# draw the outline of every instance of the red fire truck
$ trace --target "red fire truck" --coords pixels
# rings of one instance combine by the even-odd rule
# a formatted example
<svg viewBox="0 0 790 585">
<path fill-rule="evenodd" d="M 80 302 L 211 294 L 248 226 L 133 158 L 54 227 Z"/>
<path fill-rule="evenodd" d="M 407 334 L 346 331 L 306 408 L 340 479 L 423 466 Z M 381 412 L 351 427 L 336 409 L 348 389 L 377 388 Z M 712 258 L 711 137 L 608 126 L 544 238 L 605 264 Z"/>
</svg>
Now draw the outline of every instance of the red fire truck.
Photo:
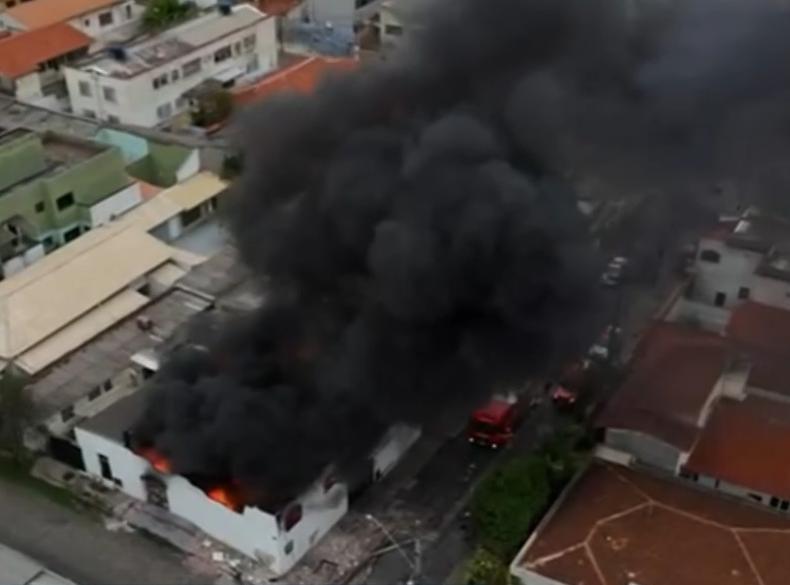
<svg viewBox="0 0 790 585">
<path fill-rule="evenodd" d="M 473 412 L 467 428 L 467 438 L 469 442 L 495 449 L 503 447 L 509 444 L 513 437 L 516 429 L 521 420 L 521 414 L 519 402 L 515 395 L 502 396 L 497 394 L 486 405 Z"/>
</svg>

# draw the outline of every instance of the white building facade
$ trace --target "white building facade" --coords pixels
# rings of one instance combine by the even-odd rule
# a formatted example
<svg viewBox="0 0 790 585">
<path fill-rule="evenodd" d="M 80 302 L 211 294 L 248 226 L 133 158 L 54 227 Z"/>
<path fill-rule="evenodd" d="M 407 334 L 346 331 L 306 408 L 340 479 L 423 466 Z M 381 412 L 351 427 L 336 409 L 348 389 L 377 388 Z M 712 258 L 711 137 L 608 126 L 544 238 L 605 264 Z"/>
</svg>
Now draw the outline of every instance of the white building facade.
<svg viewBox="0 0 790 585">
<path fill-rule="evenodd" d="M 69 13 L 63 12 L 61 6 L 56 6 L 62 0 L 33 0 L 39 5 L 49 3 L 53 5 L 52 14 L 62 15 L 57 20 L 49 19 L 48 24 L 58 21 L 66 22 L 87 35 L 100 42 L 127 38 L 136 32 L 140 25 L 145 6 L 132 0 L 108 0 L 102 3 L 86 3 L 86 9 L 81 11 L 79 5 L 75 4 L 73 9 Z M 20 31 L 32 30 L 42 25 L 31 19 L 26 18 L 26 7 L 22 6 L 18 12 L 13 9 L 0 13 L 0 26 L 9 30 Z M 42 11 L 47 7 L 41 6 Z"/>
<path fill-rule="evenodd" d="M 156 37 L 115 51 L 115 56 L 103 56 L 66 69 L 65 76 L 74 114 L 108 121 L 150 127 L 165 125 L 190 109 L 184 94 L 206 80 L 215 79 L 227 85 L 261 76 L 277 67 L 278 55 L 275 20 L 246 4 L 233 7 L 228 15 L 216 10 L 162 33 Z"/>
<path fill-rule="evenodd" d="M 333 482 L 329 474 L 277 513 L 266 511 L 254 506 L 232 506 L 210 491 L 204 491 L 181 476 L 168 473 L 166 469 L 152 464 L 145 458 L 132 452 L 123 443 L 84 427 L 76 427 L 76 439 L 81 449 L 86 471 L 135 498 L 163 508 L 196 526 L 207 534 L 251 558 L 261 561 L 276 575 L 282 575 L 292 568 L 332 527 L 348 511 L 348 487 L 341 482 Z M 419 437 L 419 430 L 407 427 L 394 427 L 372 457 L 377 479 L 387 473 Z"/>
</svg>

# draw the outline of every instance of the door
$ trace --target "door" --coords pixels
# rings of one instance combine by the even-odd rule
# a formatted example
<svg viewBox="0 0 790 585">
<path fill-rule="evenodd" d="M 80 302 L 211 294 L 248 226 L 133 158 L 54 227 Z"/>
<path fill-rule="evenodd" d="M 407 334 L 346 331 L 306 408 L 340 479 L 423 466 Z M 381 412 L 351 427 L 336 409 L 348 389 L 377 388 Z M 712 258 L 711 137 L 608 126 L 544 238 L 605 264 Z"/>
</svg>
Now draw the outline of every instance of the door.
<svg viewBox="0 0 790 585">
<path fill-rule="evenodd" d="M 716 307 L 722 307 L 725 305 L 726 299 L 726 294 L 722 292 L 717 292 L 715 296 L 715 300 L 714 302 Z"/>
</svg>

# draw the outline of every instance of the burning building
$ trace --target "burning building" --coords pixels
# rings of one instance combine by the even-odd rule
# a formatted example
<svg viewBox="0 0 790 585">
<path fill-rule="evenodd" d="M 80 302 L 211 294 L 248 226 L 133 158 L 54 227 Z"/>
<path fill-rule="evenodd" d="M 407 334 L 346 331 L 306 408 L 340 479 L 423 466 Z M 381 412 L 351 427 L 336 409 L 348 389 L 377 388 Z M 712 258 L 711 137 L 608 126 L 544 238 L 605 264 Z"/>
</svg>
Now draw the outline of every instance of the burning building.
<svg viewBox="0 0 790 585">
<path fill-rule="evenodd" d="M 331 468 L 327 468 L 312 484 L 297 494 L 273 496 L 254 491 L 230 477 L 176 474 L 168 458 L 151 448 L 136 448 L 128 431 L 144 408 L 149 395 L 143 390 L 118 402 L 97 416 L 75 428 L 76 437 L 84 458 L 86 470 L 133 497 L 168 511 L 194 525 L 205 533 L 250 557 L 264 563 L 275 574 L 281 574 L 289 570 L 347 511 L 350 493 L 356 486 L 340 480 Z M 391 429 L 366 460 L 359 481 L 372 482 L 386 475 L 419 436 L 419 431 L 405 426 L 398 426 Z"/>
</svg>

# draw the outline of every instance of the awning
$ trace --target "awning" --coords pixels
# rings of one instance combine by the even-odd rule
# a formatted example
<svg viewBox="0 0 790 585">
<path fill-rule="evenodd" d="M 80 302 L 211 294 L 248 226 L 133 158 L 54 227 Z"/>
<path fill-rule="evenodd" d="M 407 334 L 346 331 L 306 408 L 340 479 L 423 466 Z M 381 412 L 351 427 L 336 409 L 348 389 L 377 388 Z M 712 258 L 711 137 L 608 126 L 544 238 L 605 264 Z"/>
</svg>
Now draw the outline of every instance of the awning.
<svg viewBox="0 0 790 585">
<path fill-rule="evenodd" d="M 244 67 L 238 66 L 233 67 L 213 75 L 212 78 L 219 81 L 223 83 L 234 80 L 244 75 L 245 71 Z"/>
</svg>

